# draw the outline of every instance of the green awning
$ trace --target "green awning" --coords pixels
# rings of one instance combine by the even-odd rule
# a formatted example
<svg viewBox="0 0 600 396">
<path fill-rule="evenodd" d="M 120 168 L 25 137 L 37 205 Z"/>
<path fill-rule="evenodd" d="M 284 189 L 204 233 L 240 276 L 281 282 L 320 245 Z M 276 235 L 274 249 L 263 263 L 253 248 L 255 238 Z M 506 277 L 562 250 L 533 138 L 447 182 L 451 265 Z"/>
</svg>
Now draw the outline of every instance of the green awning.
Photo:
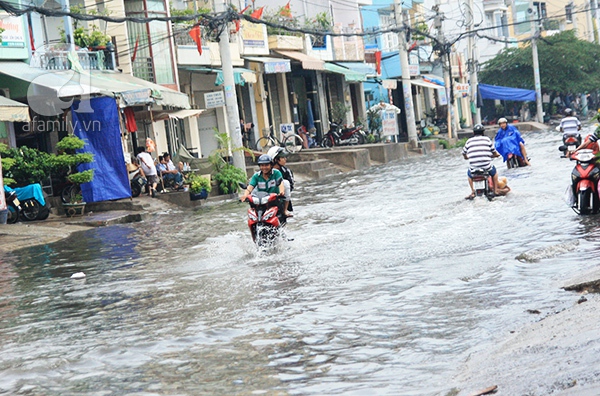
<svg viewBox="0 0 600 396">
<path fill-rule="evenodd" d="M 363 82 L 367 80 L 366 74 L 348 69 L 344 67 L 339 66 L 332 63 L 325 62 L 324 66 L 327 71 L 344 75 L 346 82 Z"/>
<path fill-rule="evenodd" d="M 247 83 L 256 83 L 256 78 L 255 71 L 248 69 L 235 67 L 237 68 L 233 68 L 234 72 L 234 80 L 235 84 L 243 86 Z M 215 85 L 218 86 L 223 85 L 224 81 L 223 78 L 223 74 L 221 69 L 217 69 L 205 67 L 183 67 L 182 69 L 193 72 L 208 73 L 215 73 L 216 75 Z"/>
</svg>

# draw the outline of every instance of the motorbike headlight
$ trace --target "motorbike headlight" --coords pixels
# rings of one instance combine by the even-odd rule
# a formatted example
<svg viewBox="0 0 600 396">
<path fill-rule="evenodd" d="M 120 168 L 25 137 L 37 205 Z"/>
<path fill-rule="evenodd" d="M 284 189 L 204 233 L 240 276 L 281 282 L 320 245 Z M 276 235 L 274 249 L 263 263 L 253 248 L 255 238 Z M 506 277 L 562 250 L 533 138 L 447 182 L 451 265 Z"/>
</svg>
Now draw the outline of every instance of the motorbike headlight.
<svg viewBox="0 0 600 396">
<path fill-rule="evenodd" d="M 249 219 L 256 221 L 258 220 L 258 219 L 255 213 L 250 211 L 249 210 L 248 215 Z"/>
<path fill-rule="evenodd" d="M 263 218 L 263 220 L 267 220 L 273 217 L 275 213 L 276 212 L 268 212 L 268 214 L 267 212 Z"/>
</svg>

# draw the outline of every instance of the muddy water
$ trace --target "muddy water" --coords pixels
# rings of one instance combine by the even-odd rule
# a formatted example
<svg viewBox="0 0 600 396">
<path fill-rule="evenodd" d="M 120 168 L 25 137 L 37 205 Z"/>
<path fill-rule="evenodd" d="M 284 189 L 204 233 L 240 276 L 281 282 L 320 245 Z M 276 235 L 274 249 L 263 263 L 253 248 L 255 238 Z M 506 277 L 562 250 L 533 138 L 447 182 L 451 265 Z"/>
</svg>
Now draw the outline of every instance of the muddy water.
<svg viewBox="0 0 600 396">
<path fill-rule="evenodd" d="M 290 223 L 288 234 L 295 240 L 283 243 L 275 251 L 257 254 L 245 226 L 245 206 L 234 202 L 198 210 L 159 213 L 143 223 L 94 229 L 55 244 L 18 251 L 0 259 L 0 393 L 46 395 L 173 394 L 429 395 L 444 394 L 457 367 L 472 353 L 494 343 L 497 337 L 540 318 L 527 310 L 557 311 L 573 303 L 573 294 L 560 290 L 564 278 L 592 266 L 598 259 L 597 241 L 600 231 L 596 217 L 580 218 L 563 203 L 563 196 L 573 164 L 558 157 L 559 133 L 547 132 L 525 134 L 533 167 L 505 171 L 500 159 L 494 162 L 513 190 L 508 196 L 489 202 L 483 200 L 467 201 L 466 164 L 458 150 L 441 151 L 425 157 L 333 177 L 322 181 L 300 183 L 295 193 L 296 216 Z M 70 275 L 81 270 L 88 275 L 85 281 L 71 281 Z"/>
</svg>

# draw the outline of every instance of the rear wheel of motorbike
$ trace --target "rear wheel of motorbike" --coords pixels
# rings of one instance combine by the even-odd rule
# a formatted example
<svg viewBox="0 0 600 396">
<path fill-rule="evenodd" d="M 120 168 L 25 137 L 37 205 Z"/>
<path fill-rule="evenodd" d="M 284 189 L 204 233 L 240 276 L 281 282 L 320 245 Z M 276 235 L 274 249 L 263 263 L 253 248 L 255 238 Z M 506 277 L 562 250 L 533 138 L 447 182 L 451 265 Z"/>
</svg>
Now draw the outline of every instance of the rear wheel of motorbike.
<svg viewBox="0 0 600 396">
<path fill-rule="evenodd" d="M 14 224 L 18 221 L 19 217 L 19 208 L 12 203 L 8 203 L 8 207 L 7 224 Z"/>
<path fill-rule="evenodd" d="M 591 201 L 591 191 L 592 190 L 588 189 L 586 190 L 580 191 L 578 195 L 578 201 L 579 211 L 581 215 L 584 215 L 589 214 L 592 212 Z"/>
<path fill-rule="evenodd" d="M 29 221 L 36 220 L 40 210 L 40 206 L 36 199 L 27 199 L 21 203 L 21 216 L 24 220 Z"/>
<path fill-rule="evenodd" d="M 142 188 L 137 182 L 133 181 L 131 184 L 132 197 L 137 197 L 141 194 Z"/>
<path fill-rule="evenodd" d="M 356 139 L 357 143 L 354 144 L 364 144 L 365 142 L 364 136 L 360 133 L 359 132 L 355 132 L 352 136 L 353 139 Z"/>
</svg>

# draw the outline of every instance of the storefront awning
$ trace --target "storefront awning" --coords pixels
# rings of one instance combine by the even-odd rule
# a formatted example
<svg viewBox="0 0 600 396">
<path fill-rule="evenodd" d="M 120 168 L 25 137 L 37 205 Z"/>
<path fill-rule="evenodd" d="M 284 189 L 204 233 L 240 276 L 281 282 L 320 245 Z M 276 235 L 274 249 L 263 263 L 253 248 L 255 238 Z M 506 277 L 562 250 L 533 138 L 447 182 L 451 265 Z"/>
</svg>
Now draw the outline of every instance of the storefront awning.
<svg viewBox="0 0 600 396">
<path fill-rule="evenodd" d="M 73 97 L 98 95 L 99 96 L 122 97 L 125 102 L 129 99 L 135 103 L 121 103 L 122 106 L 153 103 L 180 108 L 190 108 L 188 96 L 177 91 L 122 73 L 111 71 L 89 70 L 80 73 L 74 70 L 49 70 L 31 67 L 23 62 L 9 61 L 0 63 L 0 73 L 4 74 L 19 80 L 29 83 L 27 95 L 30 103 L 32 110 L 39 112 L 35 107 L 43 106 L 48 109 L 55 107 L 57 112 L 54 114 L 60 114 L 64 108 L 60 103 L 48 103 L 60 99 Z"/>
<path fill-rule="evenodd" d="M 426 88 L 435 89 L 442 89 L 445 87 L 435 84 L 425 81 L 422 79 L 412 79 L 410 80 L 411 84 L 421 86 Z"/>
<path fill-rule="evenodd" d="M 170 119 L 184 119 L 190 117 L 196 117 L 205 112 L 205 109 L 190 109 L 188 110 L 161 110 L 145 111 L 141 111 L 135 112 L 135 118 L 140 120 L 144 120 L 162 121 Z"/>
<path fill-rule="evenodd" d="M 29 111 L 29 107 L 26 105 L 9 99 L 2 96 L 0 96 L 0 121 L 17 122 L 30 122 Z"/>
<path fill-rule="evenodd" d="M 268 74 L 281 73 L 291 72 L 291 62 L 287 59 L 268 57 L 245 57 L 244 59 L 251 62 L 263 63 L 264 74 Z"/>
<path fill-rule="evenodd" d="M 325 63 L 325 69 L 328 71 L 344 75 L 346 82 L 363 82 L 367 80 L 365 73 L 361 73 L 330 63 Z"/>
<path fill-rule="evenodd" d="M 278 53 L 287 58 L 293 59 L 301 62 L 303 69 L 310 70 L 318 70 L 325 71 L 325 62 L 319 59 L 311 57 L 303 53 L 295 51 L 275 51 Z"/>
<path fill-rule="evenodd" d="M 234 74 L 234 84 L 243 86 L 246 83 L 251 83 L 253 84 L 257 82 L 256 73 L 252 70 L 244 68 L 239 68 L 235 67 L 237 68 L 233 68 Z M 203 73 L 215 73 L 216 75 L 215 85 L 218 86 L 224 84 L 223 74 L 221 69 L 217 69 L 205 67 L 195 67 L 182 67 L 181 69 L 192 72 Z"/>
<path fill-rule="evenodd" d="M 370 64 L 359 62 L 334 62 L 338 65 L 354 71 L 360 73 L 365 74 L 367 78 L 377 77 L 378 75 L 374 66 L 371 66 Z"/>
</svg>

